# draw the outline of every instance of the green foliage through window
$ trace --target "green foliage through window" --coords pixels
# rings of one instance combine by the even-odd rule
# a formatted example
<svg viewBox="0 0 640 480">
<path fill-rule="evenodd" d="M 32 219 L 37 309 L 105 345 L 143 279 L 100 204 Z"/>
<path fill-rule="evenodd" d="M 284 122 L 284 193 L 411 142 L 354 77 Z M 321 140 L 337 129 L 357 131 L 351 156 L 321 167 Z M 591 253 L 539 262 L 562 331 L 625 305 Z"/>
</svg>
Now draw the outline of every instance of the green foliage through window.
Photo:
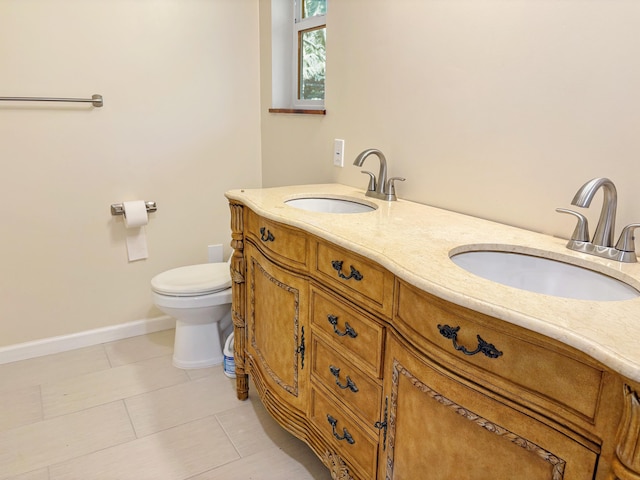
<svg viewBox="0 0 640 480">
<path fill-rule="evenodd" d="M 321 27 L 300 32 L 300 84 L 299 98 L 306 100 L 322 100 L 325 96 L 325 77 L 326 55 L 326 26 Z M 315 3 L 310 0 L 306 3 Z"/>
<path fill-rule="evenodd" d="M 302 18 L 305 18 L 320 15 L 326 15 L 326 0 L 303 0 L 302 8 L 303 6 Z"/>
</svg>

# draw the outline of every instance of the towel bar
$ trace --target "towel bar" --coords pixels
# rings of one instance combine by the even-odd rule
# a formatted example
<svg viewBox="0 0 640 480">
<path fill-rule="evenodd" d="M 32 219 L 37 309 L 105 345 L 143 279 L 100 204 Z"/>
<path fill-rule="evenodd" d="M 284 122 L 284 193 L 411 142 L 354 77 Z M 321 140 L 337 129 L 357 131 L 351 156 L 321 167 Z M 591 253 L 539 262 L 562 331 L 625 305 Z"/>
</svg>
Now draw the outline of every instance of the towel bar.
<svg viewBox="0 0 640 480">
<path fill-rule="evenodd" d="M 45 102 L 78 102 L 91 103 L 95 107 L 102 107 L 104 103 L 102 95 L 97 94 L 93 94 L 91 99 L 74 98 L 61 98 L 39 97 L 0 97 L 0 101 L 16 101 L 20 102 L 22 101 Z"/>
</svg>

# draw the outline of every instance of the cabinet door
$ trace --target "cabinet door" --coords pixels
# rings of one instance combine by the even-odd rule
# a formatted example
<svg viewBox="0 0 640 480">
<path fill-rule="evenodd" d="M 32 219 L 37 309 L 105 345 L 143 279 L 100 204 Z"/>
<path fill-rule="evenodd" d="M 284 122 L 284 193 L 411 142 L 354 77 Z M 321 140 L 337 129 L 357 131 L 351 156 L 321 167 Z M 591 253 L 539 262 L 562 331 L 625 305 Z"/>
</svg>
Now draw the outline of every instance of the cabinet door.
<svg viewBox="0 0 640 480">
<path fill-rule="evenodd" d="M 441 480 L 459 479 L 478 480 L 495 480 L 520 478 L 530 480 L 592 480 L 597 459 L 597 455 L 575 440 L 495 399 L 487 396 L 473 388 L 473 384 L 460 378 L 422 356 L 414 355 L 408 346 L 390 334 L 385 354 L 384 395 L 388 402 L 386 430 L 381 433 L 380 457 L 379 478 L 399 480 L 419 478 Z"/>
<path fill-rule="evenodd" d="M 247 323 L 248 328 L 247 349 L 250 362 L 259 370 L 260 380 L 266 382 L 268 390 L 291 406 L 306 411 L 308 359 L 304 357 L 308 339 L 308 284 L 307 280 L 275 265 L 258 252 L 252 245 L 248 244 L 246 248 L 248 287 Z"/>
</svg>

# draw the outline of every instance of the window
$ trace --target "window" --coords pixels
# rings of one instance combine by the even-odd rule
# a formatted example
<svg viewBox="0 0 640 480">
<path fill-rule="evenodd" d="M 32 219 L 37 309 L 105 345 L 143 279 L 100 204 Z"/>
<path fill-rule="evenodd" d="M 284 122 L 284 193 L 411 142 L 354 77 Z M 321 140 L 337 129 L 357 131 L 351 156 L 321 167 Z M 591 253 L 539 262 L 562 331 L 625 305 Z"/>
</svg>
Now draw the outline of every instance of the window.
<svg viewBox="0 0 640 480">
<path fill-rule="evenodd" d="M 294 101 L 294 106 L 314 106 L 323 105 L 324 101 L 325 87 L 326 43 L 326 0 L 296 0 L 295 5 L 294 47 L 296 51 L 296 61 L 297 65 L 296 78 L 296 97 Z"/>
<path fill-rule="evenodd" d="M 326 50 L 326 22 L 327 0 L 272 0 L 272 107 L 271 112 L 316 113 L 324 113 Z"/>
</svg>

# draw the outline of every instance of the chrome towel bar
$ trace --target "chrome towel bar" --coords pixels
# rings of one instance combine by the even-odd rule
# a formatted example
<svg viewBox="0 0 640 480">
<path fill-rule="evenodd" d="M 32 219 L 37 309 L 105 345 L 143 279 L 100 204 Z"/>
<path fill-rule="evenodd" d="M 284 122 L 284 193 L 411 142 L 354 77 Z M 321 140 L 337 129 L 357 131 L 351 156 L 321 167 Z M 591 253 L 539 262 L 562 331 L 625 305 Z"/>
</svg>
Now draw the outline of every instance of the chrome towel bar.
<svg viewBox="0 0 640 480">
<path fill-rule="evenodd" d="M 112 215 L 124 215 L 124 207 L 122 203 L 112 204 L 110 207 Z M 146 201 L 145 204 L 147 212 L 153 212 L 157 211 L 156 202 L 152 201 Z"/>
<path fill-rule="evenodd" d="M 72 102 L 91 103 L 95 107 L 103 107 L 103 97 L 98 94 L 94 94 L 90 99 L 74 98 L 60 98 L 38 97 L 0 97 L 0 101 L 15 101 L 20 102 L 24 101 L 39 102 Z"/>
</svg>

